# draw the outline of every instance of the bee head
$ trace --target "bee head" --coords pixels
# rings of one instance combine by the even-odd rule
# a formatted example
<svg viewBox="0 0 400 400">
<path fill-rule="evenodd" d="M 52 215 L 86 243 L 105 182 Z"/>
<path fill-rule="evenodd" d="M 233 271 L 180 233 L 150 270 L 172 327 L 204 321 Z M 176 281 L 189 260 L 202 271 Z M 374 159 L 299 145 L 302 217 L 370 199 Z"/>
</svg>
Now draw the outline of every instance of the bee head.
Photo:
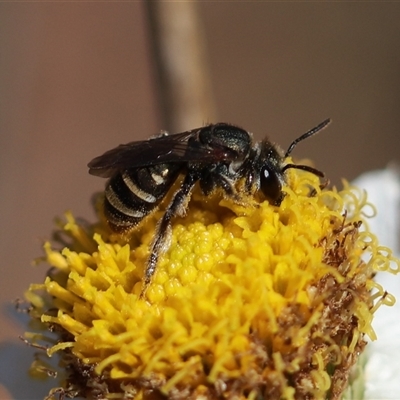
<svg viewBox="0 0 400 400">
<path fill-rule="evenodd" d="M 283 161 L 289 156 L 298 143 L 309 137 L 310 137 L 317 133 L 327 126 L 331 121 L 329 118 L 317 126 L 294 140 L 290 145 L 283 157 L 272 144 L 267 141 L 262 142 L 262 145 L 260 157 L 262 164 L 260 170 L 260 188 L 265 197 L 269 200 L 271 204 L 278 206 L 280 205 L 284 197 L 283 187 L 286 182 L 285 175 L 285 171 L 290 168 L 304 170 L 312 173 L 322 178 L 325 176 L 321 171 L 306 165 L 287 164 L 283 165 Z"/>
</svg>

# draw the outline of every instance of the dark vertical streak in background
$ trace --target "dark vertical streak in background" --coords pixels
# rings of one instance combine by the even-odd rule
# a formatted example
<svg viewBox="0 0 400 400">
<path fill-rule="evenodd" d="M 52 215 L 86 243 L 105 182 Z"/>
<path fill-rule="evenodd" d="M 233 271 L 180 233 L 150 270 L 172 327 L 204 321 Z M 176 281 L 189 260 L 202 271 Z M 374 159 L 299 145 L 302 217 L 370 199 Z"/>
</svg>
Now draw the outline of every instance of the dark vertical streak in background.
<svg viewBox="0 0 400 400">
<path fill-rule="evenodd" d="M 206 122 L 215 122 L 215 109 L 208 66 L 203 25 L 198 16 L 198 4 L 194 2 L 171 3 L 162 1 L 150 1 L 145 3 L 146 12 L 149 28 L 149 40 L 154 62 L 152 67 L 155 71 L 156 93 L 159 102 L 163 123 L 163 129 L 172 132 L 178 132 L 188 130 L 202 125 Z"/>
</svg>

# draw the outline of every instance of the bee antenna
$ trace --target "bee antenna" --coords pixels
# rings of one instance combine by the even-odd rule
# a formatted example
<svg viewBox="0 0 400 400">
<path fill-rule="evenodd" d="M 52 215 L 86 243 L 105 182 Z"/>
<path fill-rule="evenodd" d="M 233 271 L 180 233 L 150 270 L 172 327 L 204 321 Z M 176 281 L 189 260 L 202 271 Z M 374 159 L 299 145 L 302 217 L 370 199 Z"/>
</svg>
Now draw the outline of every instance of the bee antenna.
<svg viewBox="0 0 400 400">
<path fill-rule="evenodd" d="M 308 138 L 309 137 L 314 135 L 323 129 L 332 121 L 329 117 L 317 126 L 313 128 L 296 139 L 291 143 L 288 149 L 285 154 L 285 158 L 289 156 L 298 143 Z M 305 169 L 303 168 L 296 168 L 299 169 Z M 301 166 L 296 166 L 299 167 Z"/>
<path fill-rule="evenodd" d="M 325 177 L 324 173 L 310 166 L 302 165 L 291 164 L 287 164 L 282 168 L 282 172 L 290 168 L 302 170 L 312 173 L 317 176 L 321 177 L 321 178 Z"/>
</svg>

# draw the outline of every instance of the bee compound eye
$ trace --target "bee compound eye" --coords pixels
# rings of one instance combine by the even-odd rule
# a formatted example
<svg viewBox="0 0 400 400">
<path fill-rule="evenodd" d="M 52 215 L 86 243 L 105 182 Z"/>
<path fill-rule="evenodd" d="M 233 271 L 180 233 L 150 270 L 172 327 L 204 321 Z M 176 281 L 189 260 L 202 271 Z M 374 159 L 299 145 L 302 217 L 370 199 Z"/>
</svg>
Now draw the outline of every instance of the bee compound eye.
<svg viewBox="0 0 400 400">
<path fill-rule="evenodd" d="M 264 195 L 269 200 L 271 204 L 276 205 L 280 205 L 283 198 L 282 188 L 281 183 L 275 171 L 267 166 L 262 166 L 260 173 L 260 188 Z"/>
</svg>

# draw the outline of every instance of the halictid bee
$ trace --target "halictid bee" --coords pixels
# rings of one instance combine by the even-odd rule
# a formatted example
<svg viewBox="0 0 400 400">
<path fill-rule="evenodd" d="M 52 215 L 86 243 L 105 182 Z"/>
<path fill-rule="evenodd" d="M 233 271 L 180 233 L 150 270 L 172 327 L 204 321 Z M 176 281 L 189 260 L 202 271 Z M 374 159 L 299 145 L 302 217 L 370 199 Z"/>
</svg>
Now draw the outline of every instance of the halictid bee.
<svg viewBox="0 0 400 400">
<path fill-rule="evenodd" d="M 237 187 L 240 181 L 246 195 L 254 195 L 257 191 L 276 206 L 280 205 L 284 196 L 282 189 L 286 182 L 285 173 L 289 168 L 302 169 L 323 178 L 323 173 L 309 166 L 284 163 L 298 143 L 322 130 L 331 122 L 329 118 L 292 142 L 285 154 L 266 139 L 260 142 L 253 143 L 251 134 L 242 128 L 226 123 L 217 123 L 180 133 L 169 135 L 165 133 L 149 140 L 133 142 L 119 146 L 92 160 L 88 165 L 90 174 L 109 179 L 105 189 L 104 212 L 109 225 L 113 231 L 121 233 L 131 230 L 142 221 L 144 217 L 155 211 L 180 175 L 183 177 L 179 188 L 173 196 L 157 226 L 144 276 L 143 296 L 156 269 L 159 256 L 168 246 L 172 218 L 176 216 L 184 216 L 194 186 L 198 182 L 202 192 L 206 197 L 218 188 L 225 196 L 240 204 L 242 197 Z"/>
</svg>

